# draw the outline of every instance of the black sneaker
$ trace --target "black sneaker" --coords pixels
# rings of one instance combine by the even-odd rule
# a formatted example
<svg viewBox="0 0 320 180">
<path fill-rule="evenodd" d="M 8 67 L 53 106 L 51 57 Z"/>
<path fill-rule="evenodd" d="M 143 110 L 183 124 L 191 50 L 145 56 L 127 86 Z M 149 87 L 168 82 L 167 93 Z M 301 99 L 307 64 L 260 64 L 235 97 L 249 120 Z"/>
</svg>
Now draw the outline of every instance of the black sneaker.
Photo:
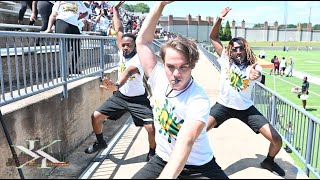
<svg viewBox="0 0 320 180">
<path fill-rule="evenodd" d="M 106 147 L 108 146 L 106 142 L 102 143 L 94 142 L 94 144 L 89 146 L 85 151 L 85 153 L 90 154 L 94 153 L 104 148 L 108 148 Z"/>
<path fill-rule="evenodd" d="M 147 163 L 150 159 L 151 161 L 151 158 L 156 154 L 153 152 L 149 151 L 149 152 L 146 159 Z"/>
<path fill-rule="evenodd" d="M 271 161 L 266 159 L 262 162 L 261 163 L 261 167 L 270 171 L 273 173 L 283 177 L 284 175 L 285 177 L 285 171 L 279 166 L 278 165 L 278 164 L 273 161 Z"/>
</svg>

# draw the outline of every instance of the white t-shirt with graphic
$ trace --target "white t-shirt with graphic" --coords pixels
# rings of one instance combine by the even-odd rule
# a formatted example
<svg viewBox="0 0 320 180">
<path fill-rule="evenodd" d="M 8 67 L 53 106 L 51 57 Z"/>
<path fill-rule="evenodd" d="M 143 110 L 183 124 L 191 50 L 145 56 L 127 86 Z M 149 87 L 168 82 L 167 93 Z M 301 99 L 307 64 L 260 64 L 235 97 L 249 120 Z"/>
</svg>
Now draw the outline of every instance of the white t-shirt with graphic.
<svg viewBox="0 0 320 180">
<path fill-rule="evenodd" d="M 78 19 L 81 11 L 82 14 L 88 11 L 87 8 L 82 1 L 56 1 L 52 9 L 52 11 L 54 11 L 58 12 L 56 19 L 60 19 L 68 23 L 78 27 L 80 22 L 79 21 Z"/>
<path fill-rule="evenodd" d="M 156 152 L 163 160 L 168 161 L 175 145 L 176 141 L 179 137 L 179 130 L 183 128 L 183 124 L 188 121 L 201 121 L 207 124 L 208 117 L 210 110 L 210 100 L 201 87 L 199 87 L 195 81 L 191 80 L 188 86 L 184 90 L 178 91 L 173 90 L 167 98 L 165 94 L 171 91 L 164 69 L 163 64 L 158 62 L 152 72 L 148 82 L 151 88 L 153 96 L 150 100 L 151 105 L 153 106 L 154 122 L 156 133 L 155 137 L 157 146 Z M 213 151 L 208 139 L 206 128 L 204 128 L 197 139 L 194 143 L 191 153 L 186 162 L 186 165 L 203 165 L 208 162 L 213 158 Z"/>
<path fill-rule="evenodd" d="M 136 73 L 129 77 L 125 84 L 122 86 L 121 87 L 119 90 L 123 95 L 128 96 L 130 97 L 143 95 L 145 92 L 145 88 L 143 82 L 143 78 L 144 72 L 139 59 L 138 54 L 129 59 L 125 59 L 123 55 L 123 53 L 120 49 L 118 52 L 120 59 L 118 69 L 118 79 L 127 67 L 132 66 L 133 66 L 139 69 L 140 74 Z"/>
<path fill-rule="evenodd" d="M 246 68 L 241 69 L 233 62 L 230 67 L 229 58 L 225 50 L 224 49 L 221 56 L 218 60 L 221 66 L 220 89 L 220 94 L 217 99 L 217 102 L 227 107 L 238 110 L 244 110 L 248 108 L 253 105 L 253 101 L 251 99 L 251 95 L 254 84 L 255 86 L 255 81 L 249 80 L 250 66 Z M 259 64 L 255 67 L 258 71 L 262 72 L 262 68 Z"/>
</svg>

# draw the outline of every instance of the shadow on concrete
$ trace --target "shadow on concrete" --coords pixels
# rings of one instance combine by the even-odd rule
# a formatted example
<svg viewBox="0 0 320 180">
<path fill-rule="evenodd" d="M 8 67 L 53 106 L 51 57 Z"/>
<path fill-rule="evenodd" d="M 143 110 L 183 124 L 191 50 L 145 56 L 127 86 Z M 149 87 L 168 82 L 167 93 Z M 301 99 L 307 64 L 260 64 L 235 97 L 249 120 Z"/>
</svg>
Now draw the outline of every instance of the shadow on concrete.
<svg viewBox="0 0 320 180">
<path fill-rule="evenodd" d="M 110 157 L 108 157 L 112 162 L 123 165 L 131 164 L 135 163 L 139 163 L 146 162 L 147 154 L 148 153 L 140 155 L 139 156 L 133 157 L 129 159 L 124 160 L 123 158 L 121 159 L 114 157 L 114 155 L 112 154 L 108 156 Z"/>
<path fill-rule="evenodd" d="M 257 158 L 245 158 L 238 161 L 227 167 L 224 171 L 227 175 L 228 176 L 229 176 L 238 172 L 246 169 L 251 167 L 262 168 L 260 164 L 266 157 L 266 156 L 260 154 L 256 154 Z M 282 168 L 283 168 L 286 173 L 285 179 L 297 179 L 297 174 L 299 173 L 303 173 L 294 165 L 286 161 L 283 161 L 282 158 L 275 158 L 275 162 Z"/>
<path fill-rule="evenodd" d="M 128 146 L 127 147 L 125 152 L 119 154 L 123 154 L 121 159 L 116 157 L 119 153 L 110 153 L 107 158 L 111 161 L 116 164 L 116 166 L 113 171 L 111 175 L 110 176 L 111 179 L 113 179 L 119 170 L 119 168 L 123 165 L 137 163 L 146 162 L 147 153 L 139 156 L 134 157 L 130 159 L 125 160 L 128 155 L 128 154 L 141 131 L 144 127 L 139 127 L 139 129 L 135 134 L 132 140 Z M 125 137 L 121 137 L 124 139 L 125 139 Z"/>
</svg>

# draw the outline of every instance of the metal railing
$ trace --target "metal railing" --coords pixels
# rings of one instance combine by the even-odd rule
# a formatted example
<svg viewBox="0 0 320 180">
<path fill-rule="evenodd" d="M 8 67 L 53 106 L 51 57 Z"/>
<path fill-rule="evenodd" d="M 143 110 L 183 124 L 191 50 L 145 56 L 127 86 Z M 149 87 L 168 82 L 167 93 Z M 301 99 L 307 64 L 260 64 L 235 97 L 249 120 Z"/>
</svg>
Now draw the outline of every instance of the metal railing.
<svg viewBox="0 0 320 180">
<path fill-rule="evenodd" d="M 309 177 L 311 172 L 318 178 L 320 178 L 319 171 L 320 171 L 319 160 L 320 158 L 318 152 L 320 152 L 320 120 L 302 108 L 291 102 L 259 82 L 257 82 L 254 88 L 252 97 L 254 102 L 254 106 L 267 118 L 270 123 L 278 132 L 282 138 L 283 142 L 291 149 L 304 164 L 304 171 Z M 220 73 L 221 67 L 217 60 L 217 57 L 202 45 L 197 45 L 205 55 L 214 65 Z M 289 121 L 292 125 L 292 129 L 288 127 Z"/>
<path fill-rule="evenodd" d="M 319 136 L 320 138 L 320 121 L 319 119 L 295 104 L 286 99 L 275 92 L 261 83 L 257 82 L 254 88 L 253 95 L 253 99 L 255 107 L 269 120 L 270 124 L 274 126 L 281 136 L 286 145 L 293 151 L 304 164 L 305 172 L 309 177 L 310 171 L 318 178 L 320 178 L 319 173 L 318 173 L 320 169 L 319 164 L 319 158 L 320 158 L 318 153 L 320 149 Z M 292 128 L 290 130 L 288 126 L 289 122 L 292 124 Z"/>
<path fill-rule="evenodd" d="M 115 37 L 97 36 L 81 35 L 61 34 L 56 33 L 52 34 L 42 33 L 16 32 L 0 31 L 0 42 L 1 46 L 0 57 L 0 106 L 10 103 L 59 86 L 63 86 L 63 96 L 68 97 L 67 84 L 85 77 L 100 74 L 103 78 L 103 72 L 117 66 L 119 59 L 117 46 Z"/>
</svg>

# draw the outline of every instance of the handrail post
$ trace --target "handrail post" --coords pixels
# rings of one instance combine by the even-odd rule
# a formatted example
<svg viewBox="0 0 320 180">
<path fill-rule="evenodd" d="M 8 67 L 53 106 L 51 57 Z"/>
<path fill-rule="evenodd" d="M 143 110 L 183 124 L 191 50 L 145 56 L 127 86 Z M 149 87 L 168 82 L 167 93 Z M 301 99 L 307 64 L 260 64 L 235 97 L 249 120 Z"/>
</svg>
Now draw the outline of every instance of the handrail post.
<svg viewBox="0 0 320 180">
<path fill-rule="evenodd" d="M 63 81 L 62 79 L 63 83 L 64 82 L 63 86 L 63 90 L 62 95 L 63 93 L 63 98 L 68 98 L 67 81 L 67 57 L 66 59 L 67 55 L 66 40 L 65 38 L 60 38 L 60 42 L 59 44 L 60 48 L 59 53 L 60 51 L 61 69 Z"/>
<path fill-rule="evenodd" d="M 105 62 L 104 55 L 104 41 L 102 38 L 100 41 L 100 58 L 101 56 L 100 61 L 100 69 L 102 70 L 101 75 L 101 79 L 105 78 L 104 77 L 104 75 L 105 67 L 104 69 L 105 65 L 104 67 Z"/>
<path fill-rule="evenodd" d="M 305 172 L 307 175 L 308 177 L 310 172 L 309 168 L 307 168 L 307 165 L 310 164 L 312 153 L 312 145 L 313 133 L 314 123 L 309 117 L 308 120 L 308 133 L 307 138 L 306 155 Z"/>
<path fill-rule="evenodd" d="M 271 107 L 272 105 L 271 114 L 271 122 L 270 122 L 272 126 L 274 126 L 275 128 L 276 124 L 276 116 L 277 118 L 276 111 L 277 106 L 276 108 L 277 103 L 276 100 L 276 96 L 274 95 L 272 95 L 272 99 L 271 104 L 272 102 Z"/>
</svg>

